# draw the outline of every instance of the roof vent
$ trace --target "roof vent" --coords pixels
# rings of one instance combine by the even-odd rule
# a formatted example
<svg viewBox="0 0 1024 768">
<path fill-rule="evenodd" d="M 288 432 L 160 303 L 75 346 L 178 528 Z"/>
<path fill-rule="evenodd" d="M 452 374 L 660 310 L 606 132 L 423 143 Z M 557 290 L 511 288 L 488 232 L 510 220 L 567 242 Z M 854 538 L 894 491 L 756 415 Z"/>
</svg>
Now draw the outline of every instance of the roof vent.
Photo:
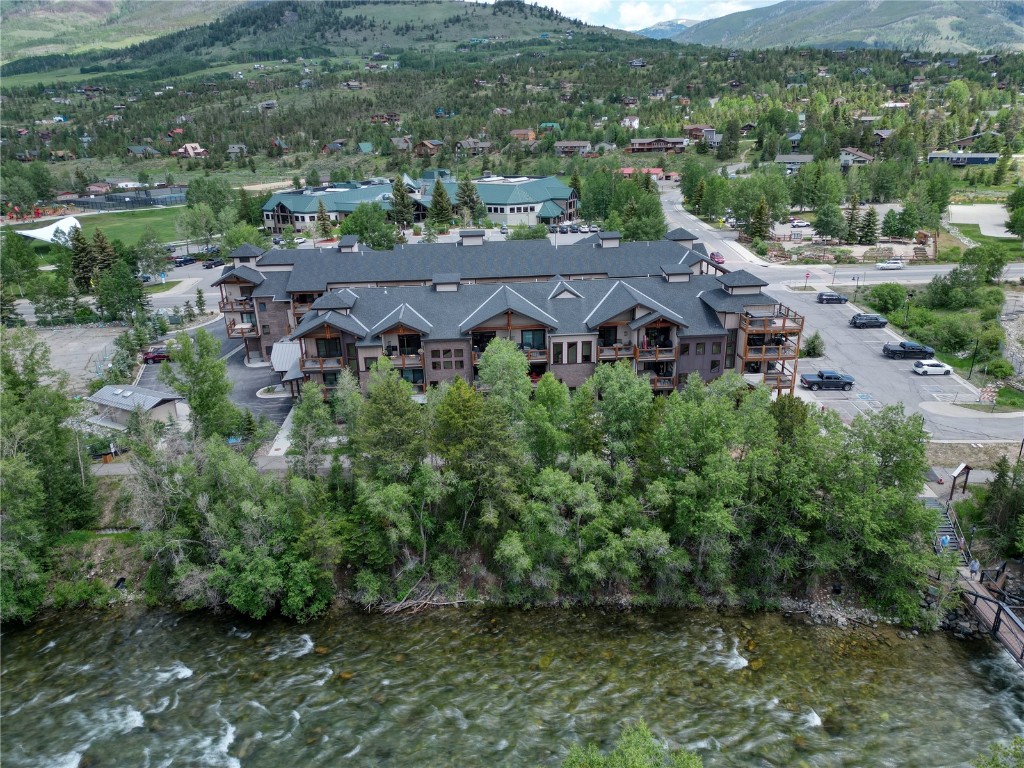
<svg viewBox="0 0 1024 768">
<path fill-rule="evenodd" d="M 122 389 L 118 388 L 113 390 L 113 394 L 116 395 L 121 395 L 123 391 Z"/>
</svg>

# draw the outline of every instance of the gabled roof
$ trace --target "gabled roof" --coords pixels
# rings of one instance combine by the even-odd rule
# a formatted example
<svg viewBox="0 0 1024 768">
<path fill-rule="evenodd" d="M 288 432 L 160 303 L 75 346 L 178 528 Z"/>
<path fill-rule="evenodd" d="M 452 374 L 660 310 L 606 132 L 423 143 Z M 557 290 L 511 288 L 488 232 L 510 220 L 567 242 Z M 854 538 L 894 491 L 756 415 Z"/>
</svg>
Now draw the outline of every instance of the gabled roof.
<svg viewBox="0 0 1024 768">
<path fill-rule="evenodd" d="M 352 247 L 358 245 L 358 235 L 342 235 L 338 240 L 337 246 L 342 247 Z"/>
<path fill-rule="evenodd" d="M 165 403 L 181 400 L 180 396 L 128 385 L 107 385 L 85 399 L 103 407 L 116 408 L 120 410 L 133 411 L 137 408 L 147 411 Z"/>
<path fill-rule="evenodd" d="M 214 287 L 218 286 L 226 282 L 230 279 L 238 279 L 252 284 L 258 286 L 265 280 L 264 275 L 258 271 L 246 265 L 241 265 L 225 273 L 212 283 Z"/>
<path fill-rule="evenodd" d="M 682 317 L 631 285 L 621 281 L 616 281 L 594 309 L 584 320 L 590 329 L 595 329 L 602 324 L 619 315 L 638 306 L 643 306 L 650 310 L 660 312 L 665 318 L 681 325 L 687 325 Z"/>
<path fill-rule="evenodd" d="M 371 329 L 374 334 L 378 335 L 394 327 L 401 325 L 418 331 L 422 334 L 429 334 L 432 326 L 422 315 L 407 303 L 402 303 L 375 325 Z"/>
<path fill-rule="evenodd" d="M 558 320 L 525 298 L 519 293 L 507 285 L 502 285 L 467 317 L 459 325 L 460 332 L 465 333 L 483 321 L 507 311 L 512 311 L 550 327 L 557 327 Z"/>
<path fill-rule="evenodd" d="M 567 292 L 578 298 L 581 298 L 581 294 L 566 281 L 559 279 L 551 292 L 548 296 L 547 299 L 558 298 L 564 298 L 564 294 Z"/>
<path fill-rule="evenodd" d="M 358 338 L 362 338 L 370 334 L 369 329 L 354 316 L 342 314 L 332 311 L 322 313 L 308 312 L 303 318 L 302 322 L 288 338 L 294 340 L 302 337 L 326 325 L 337 330 L 347 332 Z"/>
</svg>

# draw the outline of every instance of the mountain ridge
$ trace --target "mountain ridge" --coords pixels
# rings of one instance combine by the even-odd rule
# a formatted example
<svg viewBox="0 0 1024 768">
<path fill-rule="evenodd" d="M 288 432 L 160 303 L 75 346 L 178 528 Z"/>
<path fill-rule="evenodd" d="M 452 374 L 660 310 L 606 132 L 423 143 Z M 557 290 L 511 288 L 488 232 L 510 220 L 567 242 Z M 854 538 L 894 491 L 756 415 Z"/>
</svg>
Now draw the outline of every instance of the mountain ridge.
<svg viewBox="0 0 1024 768">
<path fill-rule="evenodd" d="M 653 39 L 671 39 L 685 29 L 700 23 L 701 21 L 685 19 L 675 19 L 660 22 L 634 32 L 636 34 Z"/>
<path fill-rule="evenodd" d="M 748 49 L 787 47 L 870 47 L 960 53 L 993 50 L 1024 51 L 1024 3 L 1004 0 L 832 0 L 785 0 L 777 4 L 732 14 L 699 23 L 670 38 L 677 42 Z"/>
</svg>

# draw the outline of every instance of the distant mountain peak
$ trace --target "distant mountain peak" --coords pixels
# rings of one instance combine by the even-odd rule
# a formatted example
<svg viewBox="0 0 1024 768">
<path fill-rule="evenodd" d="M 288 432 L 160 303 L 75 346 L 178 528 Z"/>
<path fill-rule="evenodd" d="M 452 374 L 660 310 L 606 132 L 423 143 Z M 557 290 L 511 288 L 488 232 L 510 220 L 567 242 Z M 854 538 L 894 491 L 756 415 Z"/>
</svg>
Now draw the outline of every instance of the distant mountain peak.
<svg viewBox="0 0 1024 768">
<path fill-rule="evenodd" d="M 679 34 L 689 27 L 699 23 L 698 21 L 685 19 L 674 19 L 660 22 L 651 26 L 636 31 L 636 34 L 653 39 L 665 39 L 673 37 Z"/>
</svg>

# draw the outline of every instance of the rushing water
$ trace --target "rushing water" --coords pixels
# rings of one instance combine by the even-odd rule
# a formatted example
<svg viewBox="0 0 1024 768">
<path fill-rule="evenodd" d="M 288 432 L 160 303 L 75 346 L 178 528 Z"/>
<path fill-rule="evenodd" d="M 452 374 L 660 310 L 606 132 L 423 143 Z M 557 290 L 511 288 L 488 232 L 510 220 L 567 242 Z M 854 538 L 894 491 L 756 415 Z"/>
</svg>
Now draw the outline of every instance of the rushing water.
<svg viewBox="0 0 1024 768">
<path fill-rule="evenodd" d="M 5 633 L 2 651 L 2 761 L 4 766 L 272 766 L 556 766 L 574 741 L 612 742 L 625 724 L 642 717 L 666 745 L 700 750 L 707 766 L 962 766 L 993 743 L 1024 732 L 1024 678 L 1009 659 L 987 643 L 964 643 L 937 634 L 901 641 L 891 629 L 847 631 L 814 627 L 778 616 L 727 615 L 710 612 L 605 613 L 598 611 L 443 611 L 411 616 L 386 616 L 344 612 L 302 627 L 279 622 L 249 623 L 234 617 L 159 613 L 66 615 Z"/>
</svg>

